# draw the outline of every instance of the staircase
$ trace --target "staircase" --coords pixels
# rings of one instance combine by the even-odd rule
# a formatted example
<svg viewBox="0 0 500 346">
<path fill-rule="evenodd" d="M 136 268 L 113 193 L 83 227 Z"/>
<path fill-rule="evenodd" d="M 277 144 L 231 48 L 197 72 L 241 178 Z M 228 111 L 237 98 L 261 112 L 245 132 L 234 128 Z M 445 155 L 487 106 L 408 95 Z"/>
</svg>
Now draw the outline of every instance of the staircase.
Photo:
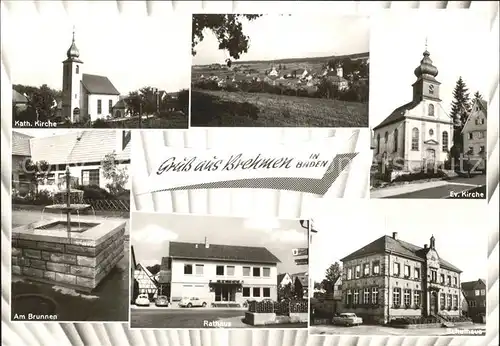
<svg viewBox="0 0 500 346">
<path fill-rule="evenodd" d="M 447 319 L 446 317 L 441 314 L 430 314 L 434 317 L 441 323 L 443 327 L 451 328 L 454 327 L 454 324 Z"/>
</svg>

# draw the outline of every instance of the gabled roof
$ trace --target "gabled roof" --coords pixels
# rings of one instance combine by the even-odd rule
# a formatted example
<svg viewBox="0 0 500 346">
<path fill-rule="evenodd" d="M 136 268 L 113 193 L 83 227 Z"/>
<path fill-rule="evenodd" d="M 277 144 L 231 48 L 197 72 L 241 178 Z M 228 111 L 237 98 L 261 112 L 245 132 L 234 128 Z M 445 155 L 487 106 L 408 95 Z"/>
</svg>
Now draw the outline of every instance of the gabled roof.
<svg viewBox="0 0 500 346">
<path fill-rule="evenodd" d="M 117 160 L 130 160 L 130 149 L 131 145 L 129 140 L 124 150 L 118 150 L 117 145 L 117 141 L 121 141 L 122 132 L 120 130 L 112 131 L 101 131 L 89 130 L 87 131 L 76 131 L 60 135 L 45 137 L 30 138 L 30 148 L 33 161 L 46 161 L 50 164 L 72 164 L 90 162 L 99 162 L 103 159 L 105 155 L 115 151 Z"/>
<path fill-rule="evenodd" d="M 475 281 L 463 282 L 462 281 L 461 286 L 462 290 L 467 291 L 475 290 L 473 289 L 477 286 L 475 285 L 481 284 L 485 286 L 486 288 L 486 281 L 483 279 L 479 279 Z"/>
<path fill-rule="evenodd" d="M 140 270 L 144 272 L 152 282 L 156 284 L 156 280 L 154 275 L 143 265 L 139 263 L 138 263 L 135 268 L 136 270 Z"/>
<path fill-rule="evenodd" d="M 386 118 L 378 125 L 373 128 L 373 130 L 376 130 L 385 126 L 404 120 L 406 111 L 410 110 L 414 108 L 419 104 L 412 101 L 410 102 L 397 108 Z"/>
<path fill-rule="evenodd" d="M 295 280 L 299 280 L 301 283 L 303 287 L 308 287 L 309 282 L 308 278 L 310 277 L 306 274 L 308 273 L 303 272 L 305 273 L 301 273 L 293 274 L 291 275 L 294 281 Z"/>
<path fill-rule="evenodd" d="M 28 102 L 28 98 L 22 94 L 17 91 L 13 89 L 12 92 L 12 99 L 13 103 L 18 104 L 27 104 Z"/>
<path fill-rule="evenodd" d="M 476 113 L 476 111 L 474 111 L 475 106 L 478 105 L 484 113 L 485 117 L 487 117 L 487 103 L 485 100 L 476 98 L 470 111 L 465 122 L 461 132 L 463 133 L 466 128 L 466 126 L 469 122 L 471 118 L 472 115 Z"/>
<path fill-rule="evenodd" d="M 341 259 L 342 263 L 352 259 L 364 257 L 373 254 L 390 253 L 417 261 L 423 262 L 427 253 L 430 249 L 429 248 L 425 249 L 410 243 L 385 235 L 381 237 Z M 463 272 L 444 259 L 440 258 L 440 266 L 447 269 L 460 273 Z"/>
<path fill-rule="evenodd" d="M 68 158 L 68 162 L 72 163 L 95 162 L 99 162 L 108 154 L 115 151 L 117 160 L 130 160 L 130 140 L 124 150 L 117 151 L 117 141 L 121 141 L 121 131 L 93 131 L 83 131 L 77 140 Z"/>
<path fill-rule="evenodd" d="M 189 259 L 212 260 L 219 260 L 239 262 L 258 263 L 264 263 L 275 264 L 281 261 L 268 250 L 264 247 L 258 247 L 242 246 L 228 245 L 210 244 L 208 248 L 206 248 L 204 243 L 170 242 L 169 247 L 169 257 L 176 259 Z"/>
<path fill-rule="evenodd" d="M 34 137 L 19 132 L 13 131 L 12 132 L 12 155 L 27 156 L 31 156 L 30 143 L 30 139 Z"/>
<path fill-rule="evenodd" d="M 113 107 L 113 109 L 125 109 L 127 106 L 125 101 L 123 100 L 125 99 L 120 99 Z"/>
<path fill-rule="evenodd" d="M 290 275 L 287 273 L 281 273 L 283 274 L 278 274 L 277 277 L 277 281 L 278 285 L 281 284 L 281 283 L 287 275 L 288 276 Z"/>
<path fill-rule="evenodd" d="M 86 90 L 91 94 L 114 95 L 121 95 L 118 91 L 108 78 L 104 76 L 86 74 L 82 74 L 82 83 Z"/>
</svg>

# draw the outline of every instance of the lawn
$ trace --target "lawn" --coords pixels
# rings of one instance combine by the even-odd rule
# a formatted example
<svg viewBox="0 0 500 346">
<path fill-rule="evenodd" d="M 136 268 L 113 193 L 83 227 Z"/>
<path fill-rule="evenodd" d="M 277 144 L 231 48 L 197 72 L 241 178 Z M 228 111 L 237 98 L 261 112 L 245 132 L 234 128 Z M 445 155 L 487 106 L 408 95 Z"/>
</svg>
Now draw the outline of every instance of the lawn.
<svg viewBox="0 0 500 346">
<path fill-rule="evenodd" d="M 226 127 L 364 127 L 368 126 L 368 104 L 325 99 L 256 93 L 235 92 L 202 90 L 191 90 L 191 126 Z"/>
</svg>

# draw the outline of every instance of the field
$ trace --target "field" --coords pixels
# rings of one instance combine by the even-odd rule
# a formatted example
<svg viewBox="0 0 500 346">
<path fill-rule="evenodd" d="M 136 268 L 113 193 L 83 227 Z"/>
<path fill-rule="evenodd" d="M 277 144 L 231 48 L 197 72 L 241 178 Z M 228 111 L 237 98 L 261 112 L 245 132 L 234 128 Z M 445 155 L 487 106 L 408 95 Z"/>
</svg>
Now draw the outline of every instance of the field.
<svg viewBox="0 0 500 346">
<path fill-rule="evenodd" d="M 199 90 L 193 89 L 191 93 L 191 126 L 224 127 L 344 127 L 368 127 L 368 104 L 327 99 L 298 97 L 272 94 Z"/>
</svg>

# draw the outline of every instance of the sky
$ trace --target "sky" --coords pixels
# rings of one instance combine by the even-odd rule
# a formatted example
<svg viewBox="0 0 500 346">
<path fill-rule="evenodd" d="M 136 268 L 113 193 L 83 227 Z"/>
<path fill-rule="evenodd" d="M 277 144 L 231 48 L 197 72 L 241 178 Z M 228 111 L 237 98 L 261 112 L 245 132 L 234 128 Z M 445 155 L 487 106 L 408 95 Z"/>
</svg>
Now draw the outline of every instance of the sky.
<svg viewBox="0 0 500 346">
<path fill-rule="evenodd" d="M 314 228 L 318 231 L 312 238 L 310 248 L 310 275 L 312 280 L 321 282 L 328 267 L 342 258 L 359 249 L 384 235 L 392 236 L 392 232 L 398 232 L 399 239 L 421 247 L 425 244 L 429 244 L 430 237 L 434 235 L 436 243 L 436 249 L 440 257 L 446 260 L 463 271 L 461 278 L 462 282 L 476 280 L 480 278 L 486 279 L 488 266 L 487 253 L 488 232 L 491 227 L 487 225 L 486 210 L 483 203 L 475 201 L 460 201 L 460 206 L 453 207 L 454 203 L 432 200 L 405 200 L 403 207 L 398 200 L 383 201 L 360 200 L 356 209 L 344 203 L 335 206 L 329 216 L 314 218 Z M 361 211 L 364 217 L 359 217 Z"/>
<path fill-rule="evenodd" d="M 469 89 L 471 96 L 478 90 L 485 98 L 489 87 L 485 84 L 491 79 L 485 77 L 490 60 L 489 47 L 483 43 L 485 37 L 489 32 L 489 20 L 478 12 L 457 10 L 427 11 L 412 12 L 411 17 L 403 12 L 388 12 L 372 18 L 370 45 L 370 127 L 376 126 L 400 106 L 412 100 L 412 85 L 416 80 L 414 72 L 423 56 L 427 36 L 427 48 L 430 53 L 430 57 L 439 72 L 436 78 L 440 83 L 440 96 L 444 110 L 449 114 L 451 110 L 452 93 L 458 79 L 461 75 Z"/>
<path fill-rule="evenodd" d="M 327 56 L 369 52 L 369 21 L 367 17 L 355 16 L 342 16 L 336 17 L 331 14 L 325 15 L 308 13 L 304 15 L 297 14 L 280 16 L 276 14 L 269 14 L 252 21 L 242 19 L 243 31 L 250 39 L 248 52 L 240 57 L 239 61 L 258 60 L 268 60 L 288 58 L 297 58 Z M 226 51 L 218 49 L 218 42 L 214 34 L 208 30 L 204 30 L 204 40 L 197 45 L 195 49 L 198 53 L 193 58 L 193 65 L 202 65 L 214 63 L 224 63 L 229 56 Z"/>
<path fill-rule="evenodd" d="M 136 213 L 132 214 L 131 236 L 137 263 L 149 266 L 161 263 L 161 258 L 168 255 L 169 241 L 203 243 L 206 236 L 208 242 L 212 244 L 248 246 L 264 246 L 282 262 L 277 265 L 279 273 L 297 273 L 307 271 L 307 266 L 297 266 L 292 255 L 292 249 L 307 247 L 308 243 L 307 230 L 301 228 L 298 220 L 252 219 L 206 216 L 174 214 L 146 213 Z"/>
<path fill-rule="evenodd" d="M 63 61 L 71 44 L 74 24 L 76 45 L 80 52 L 80 58 L 84 63 L 81 68 L 83 73 L 107 76 L 122 95 L 146 86 L 150 86 L 173 92 L 190 86 L 191 51 L 190 44 L 191 21 L 189 16 L 168 15 L 161 18 L 142 16 L 127 17 L 116 15 L 116 4 L 112 3 L 115 13 L 106 13 L 107 6 L 99 6 L 99 11 L 87 9 L 90 14 L 83 11 L 79 17 L 69 17 L 64 10 L 62 2 L 52 2 L 41 15 L 35 13 L 16 11 L 7 16 L 2 15 L 2 55 L 6 54 L 10 66 L 12 83 L 39 86 L 45 83 L 52 88 L 60 90 L 62 86 Z"/>
</svg>

